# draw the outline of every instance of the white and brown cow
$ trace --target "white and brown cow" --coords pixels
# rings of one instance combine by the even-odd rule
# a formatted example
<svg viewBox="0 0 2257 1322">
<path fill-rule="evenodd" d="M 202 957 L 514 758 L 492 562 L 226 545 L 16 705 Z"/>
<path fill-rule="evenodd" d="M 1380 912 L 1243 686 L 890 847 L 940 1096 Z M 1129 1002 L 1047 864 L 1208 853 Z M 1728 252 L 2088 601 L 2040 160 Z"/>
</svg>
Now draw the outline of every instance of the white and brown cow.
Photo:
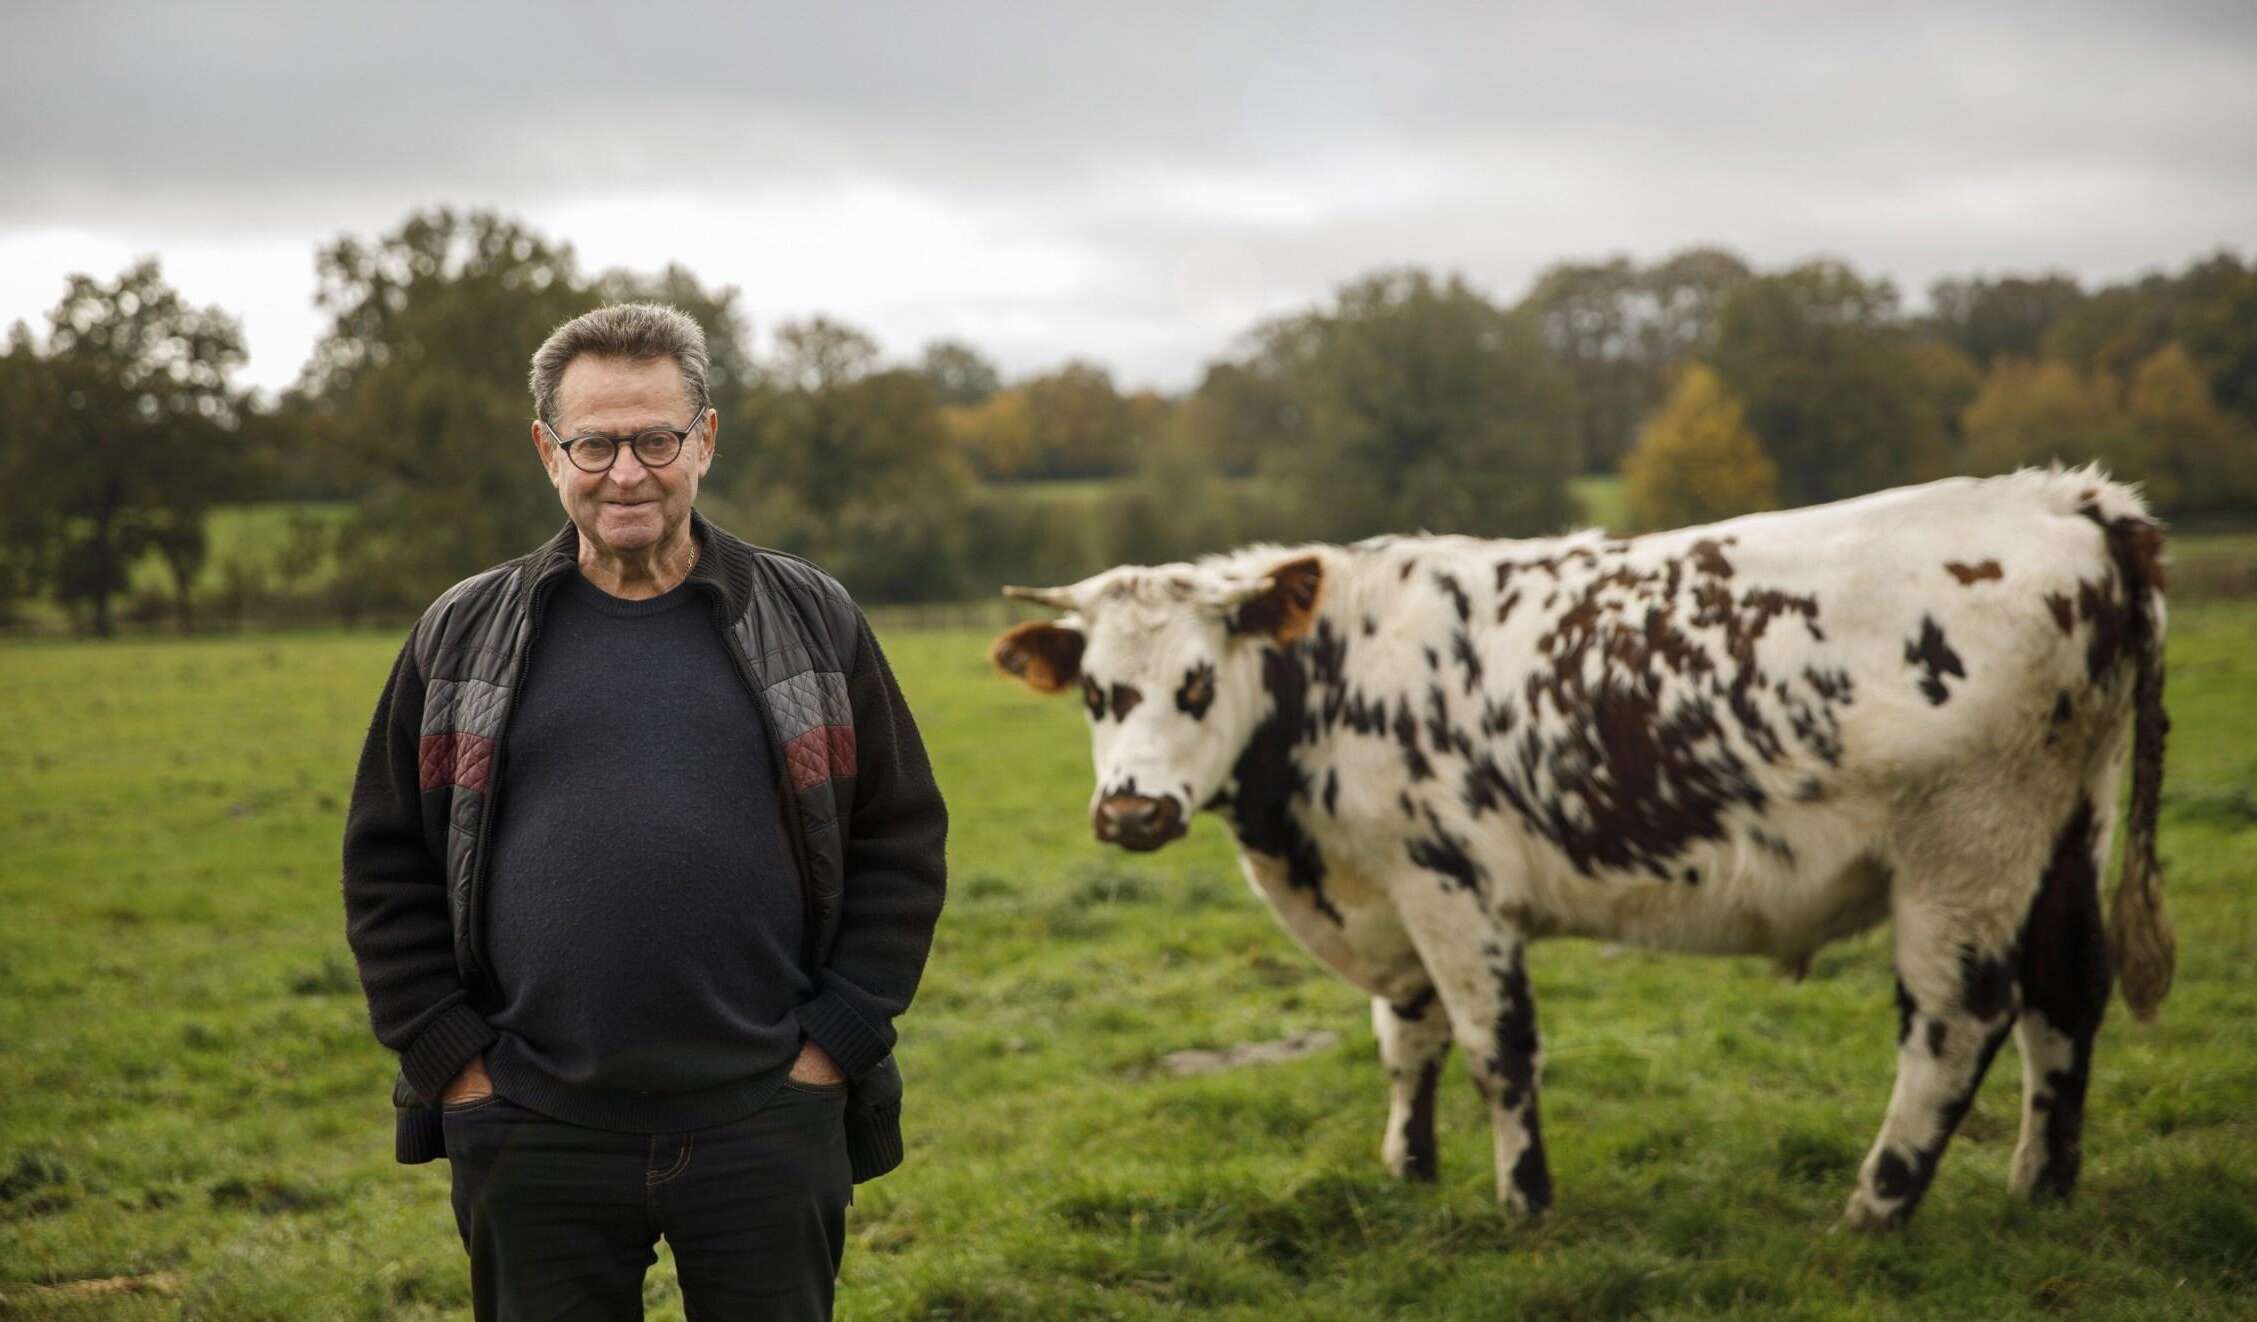
<svg viewBox="0 0 2257 1322">
<path fill-rule="evenodd" d="M 1552 1199 L 1538 1123 L 1539 1040 L 1523 946 L 1532 938 L 1565 934 L 1701 952 L 1766 955 L 1798 973 L 1821 946 L 1891 918 L 1899 989 L 1897 1085 L 1846 1212 L 1853 1225 L 1890 1225 L 1910 1215 L 2010 1026 L 2023 1059 L 2023 1114 L 2012 1184 L 2036 1196 L 2068 1196 L 2076 1182 L 2089 1063 L 2115 968 L 2134 1014 L 2149 1017 L 2167 990 L 2174 958 L 2153 849 L 2163 741 L 2161 535 L 2136 495 L 2092 469 L 1913 486 L 1825 506 L 1622 540 L 1589 532 L 1555 539 L 1383 538 L 1348 546 L 1256 547 L 1190 564 L 1118 567 L 1066 588 L 1006 591 L 1071 613 L 1009 630 L 992 649 L 996 665 L 1041 692 L 1077 691 L 1087 705 L 1097 777 L 1092 813 L 1099 840 L 1149 850 L 1181 836 L 1193 809 L 1215 810 L 1236 834 L 1247 879 L 1310 952 L 1368 994 L 1392 1096 L 1382 1157 L 1400 1175 L 1432 1178 L 1434 1081 L 1454 1038 L 1492 1108 L 1499 1197 L 1532 1214 Z M 2108 854 L 2127 744 L 2132 744 L 2132 825 L 2106 938 L 2097 875 Z"/>
</svg>

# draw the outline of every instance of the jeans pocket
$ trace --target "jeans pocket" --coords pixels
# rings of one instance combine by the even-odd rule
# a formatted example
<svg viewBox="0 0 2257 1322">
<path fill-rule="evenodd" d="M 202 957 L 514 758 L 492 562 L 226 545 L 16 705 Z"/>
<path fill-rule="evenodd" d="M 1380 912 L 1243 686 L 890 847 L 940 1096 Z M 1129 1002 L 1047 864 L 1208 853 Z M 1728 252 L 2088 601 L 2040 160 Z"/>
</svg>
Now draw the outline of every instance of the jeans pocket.
<svg viewBox="0 0 2257 1322">
<path fill-rule="evenodd" d="M 440 1107 L 442 1116 L 462 1115 L 482 1110 L 505 1101 L 497 1092 L 490 1092 L 480 1096 L 452 1102 L 442 1102 Z"/>
</svg>

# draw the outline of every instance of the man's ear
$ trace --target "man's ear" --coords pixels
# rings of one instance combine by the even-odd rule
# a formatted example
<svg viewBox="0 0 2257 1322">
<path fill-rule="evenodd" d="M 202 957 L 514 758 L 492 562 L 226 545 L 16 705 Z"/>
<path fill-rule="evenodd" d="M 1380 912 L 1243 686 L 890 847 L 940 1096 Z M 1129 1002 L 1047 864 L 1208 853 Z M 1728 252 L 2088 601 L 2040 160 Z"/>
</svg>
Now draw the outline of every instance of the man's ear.
<svg viewBox="0 0 2257 1322">
<path fill-rule="evenodd" d="M 1242 602 L 1228 619 L 1231 633 L 1264 636 L 1281 643 L 1289 643 L 1305 635 L 1313 626 L 1323 586 L 1323 566 L 1315 555 L 1281 563 L 1268 571 L 1262 591 Z"/>
<path fill-rule="evenodd" d="M 1081 656 L 1087 639 L 1077 623 L 1070 620 L 1032 621 L 1015 626 L 997 638 L 990 651 L 990 661 L 1001 671 L 1018 679 L 1037 692 L 1047 694 L 1063 692 L 1079 680 Z"/>
<path fill-rule="evenodd" d="M 555 433 L 536 420 L 531 427 L 534 449 L 552 485 L 561 493 L 568 474 L 572 471 L 569 460 L 555 438 Z"/>
</svg>

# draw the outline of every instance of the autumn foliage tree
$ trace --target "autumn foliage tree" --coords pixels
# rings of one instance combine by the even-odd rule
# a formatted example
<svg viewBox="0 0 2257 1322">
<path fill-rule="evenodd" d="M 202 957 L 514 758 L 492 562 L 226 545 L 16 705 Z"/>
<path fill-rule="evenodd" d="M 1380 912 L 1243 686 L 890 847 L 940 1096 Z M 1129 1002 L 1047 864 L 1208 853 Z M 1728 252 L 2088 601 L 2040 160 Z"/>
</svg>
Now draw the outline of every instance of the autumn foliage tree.
<svg viewBox="0 0 2257 1322">
<path fill-rule="evenodd" d="M 1696 362 L 1683 367 L 1665 403 L 1643 426 L 1636 446 L 1623 462 L 1624 497 L 1630 518 L 1639 531 L 1680 527 L 1777 507 L 1779 473 L 1746 423 L 1744 408 L 1712 369 Z"/>
<path fill-rule="evenodd" d="M 1792 506 L 1827 501 L 1941 475 L 1950 469 L 1954 421 L 1980 380 L 1970 360 L 1950 344 L 1920 338 L 1898 315 L 1895 290 L 1887 281 L 1865 279 L 1843 263 L 1826 261 L 1752 279 L 1732 289 L 1720 314 L 1713 364 L 1727 386 L 1746 404 L 1748 423 L 1778 467 L 1781 497 Z"/>
</svg>

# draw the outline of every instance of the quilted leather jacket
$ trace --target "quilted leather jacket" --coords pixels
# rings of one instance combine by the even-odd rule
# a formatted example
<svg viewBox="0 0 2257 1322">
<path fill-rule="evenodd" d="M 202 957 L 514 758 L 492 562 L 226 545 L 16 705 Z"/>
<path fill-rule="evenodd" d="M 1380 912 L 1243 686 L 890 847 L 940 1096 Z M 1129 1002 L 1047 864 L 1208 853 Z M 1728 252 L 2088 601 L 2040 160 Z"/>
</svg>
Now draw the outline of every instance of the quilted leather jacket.
<svg viewBox="0 0 2257 1322">
<path fill-rule="evenodd" d="M 704 595 L 774 740 L 786 829 L 803 882 L 807 917 L 802 957 L 817 994 L 796 1009 L 804 1034 L 824 1048 L 850 1080 L 846 1135 L 857 1183 L 899 1164 L 901 1079 L 893 1058 L 894 1017 L 906 1009 L 920 977 L 944 894 L 946 812 L 913 721 L 865 620 L 839 584 L 803 559 L 746 544 L 692 511 L 700 553 L 688 581 Z M 497 1035 L 475 1008 L 496 992 L 485 964 L 482 898 L 510 717 L 538 630 L 545 595 L 576 562 L 577 532 L 569 523 L 538 550 L 457 584 L 427 608 L 396 659 L 363 749 L 345 833 L 343 883 L 348 931 L 378 1039 L 402 1057 L 393 1091 L 398 1161 L 419 1164 L 444 1155 L 437 1095 Z"/>
</svg>

